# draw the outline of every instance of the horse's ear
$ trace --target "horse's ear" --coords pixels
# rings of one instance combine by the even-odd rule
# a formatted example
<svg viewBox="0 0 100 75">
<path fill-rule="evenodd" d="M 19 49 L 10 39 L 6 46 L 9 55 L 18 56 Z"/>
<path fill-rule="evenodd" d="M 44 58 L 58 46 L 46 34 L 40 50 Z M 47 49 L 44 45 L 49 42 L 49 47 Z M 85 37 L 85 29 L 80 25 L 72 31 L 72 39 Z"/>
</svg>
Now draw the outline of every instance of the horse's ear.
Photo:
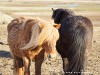
<svg viewBox="0 0 100 75">
<path fill-rule="evenodd" d="M 59 24 L 54 24 L 53 26 L 57 29 L 59 29 L 61 25 Z"/>
<path fill-rule="evenodd" d="M 56 11 L 52 8 L 51 8 L 53 12 Z"/>
<path fill-rule="evenodd" d="M 45 25 L 43 22 L 39 22 L 38 25 L 41 27 L 39 28 L 44 28 L 44 24 Z"/>
</svg>

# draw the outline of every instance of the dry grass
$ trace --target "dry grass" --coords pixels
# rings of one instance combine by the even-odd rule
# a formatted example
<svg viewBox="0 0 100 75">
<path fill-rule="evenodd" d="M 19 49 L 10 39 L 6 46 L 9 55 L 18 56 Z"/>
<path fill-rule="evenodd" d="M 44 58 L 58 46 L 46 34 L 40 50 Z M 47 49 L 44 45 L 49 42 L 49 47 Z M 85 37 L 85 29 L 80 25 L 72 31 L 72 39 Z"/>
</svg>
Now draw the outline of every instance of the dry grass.
<svg viewBox="0 0 100 75">
<path fill-rule="evenodd" d="M 89 3 L 83 2 L 85 3 L 77 2 L 66 2 L 66 3 L 62 1 L 61 3 L 61 1 L 55 2 L 47 2 L 49 1 L 44 2 L 34 1 L 36 2 L 32 2 L 24 3 L 26 2 L 22 3 L 24 2 L 18 3 L 10 3 L 12 2 L 5 3 L 5 2 L 0 4 L 0 8 L 2 6 L 13 7 L 13 6 L 17 7 L 15 9 L 18 7 L 27 7 L 25 6 L 33 8 L 33 10 L 26 9 L 24 10 L 12 10 L 8 9 L 6 10 L 0 9 L 0 11 L 2 11 L 9 14 L 14 17 L 22 16 L 19 14 L 14 14 L 12 13 L 19 12 L 29 12 L 38 13 L 40 14 L 29 15 L 32 16 L 38 16 L 46 20 L 50 20 L 51 22 L 51 16 L 52 12 L 51 9 L 52 7 L 56 8 L 59 7 L 70 8 L 76 12 L 76 14 L 85 16 L 92 20 L 94 27 L 93 45 L 93 49 L 89 51 L 89 55 L 86 69 L 87 70 L 85 75 L 99 75 L 100 73 L 100 13 L 99 15 L 100 11 L 100 2 L 98 3 L 91 2 Z M 2 72 L 2 75 L 13 75 L 12 72 L 13 66 L 12 62 L 12 58 L 10 58 L 9 49 L 10 48 L 6 45 L 2 45 L 0 43 L 0 72 Z M 42 69 L 42 75 L 62 75 L 63 71 L 62 70 L 62 62 L 60 56 L 58 55 L 57 61 L 56 59 L 54 62 L 46 62 L 46 60 L 43 64 Z M 7 25 L 0 25 L 0 42 L 4 42 L 6 44 L 7 42 L 7 31 L 6 29 Z M 65 5 L 67 4 L 78 4 L 81 6 L 77 7 L 70 7 Z M 34 75 L 34 63 L 32 63 L 31 70 L 31 74 Z M 41 8 L 41 9 L 39 8 L 40 6 Z M 28 15 L 23 15 L 26 16 Z M 54 5 L 56 6 L 53 6 Z"/>
</svg>

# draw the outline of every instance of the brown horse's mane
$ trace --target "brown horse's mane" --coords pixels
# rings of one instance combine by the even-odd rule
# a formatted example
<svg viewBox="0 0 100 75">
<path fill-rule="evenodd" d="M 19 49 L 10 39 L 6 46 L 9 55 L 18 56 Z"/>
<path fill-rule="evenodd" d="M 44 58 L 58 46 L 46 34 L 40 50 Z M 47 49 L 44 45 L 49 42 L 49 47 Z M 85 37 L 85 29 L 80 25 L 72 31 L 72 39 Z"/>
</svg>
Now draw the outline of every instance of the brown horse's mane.
<svg viewBox="0 0 100 75">
<path fill-rule="evenodd" d="M 37 46 L 41 46 L 43 43 L 44 42 L 50 39 L 48 37 L 56 38 L 60 36 L 56 35 L 56 37 L 54 34 L 56 30 L 53 26 L 53 25 L 50 24 L 52 23 L 45 21 L 44 21 L 40 19 L 39 20 L 39 21 L 32 26 L 31 30 L 32 34 L 31 32 L 31 37 L 29 43 L 27 43 L 23 48 L 22 46 L 21 50 L 26 50 L 30 48 L 33 49 L 37 47 Z M 41 32 L 40 30 L 41 28 Z"/>
</svg>

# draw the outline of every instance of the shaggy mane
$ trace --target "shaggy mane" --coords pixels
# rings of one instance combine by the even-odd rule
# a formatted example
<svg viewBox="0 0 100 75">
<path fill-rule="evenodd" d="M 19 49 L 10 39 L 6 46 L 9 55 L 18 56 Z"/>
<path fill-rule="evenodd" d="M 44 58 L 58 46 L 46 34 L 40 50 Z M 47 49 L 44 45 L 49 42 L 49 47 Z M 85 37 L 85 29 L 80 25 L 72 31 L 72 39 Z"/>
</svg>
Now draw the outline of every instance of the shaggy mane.
<svg viewBox="0 0 100 75">
<path fill-rule="evenodd" d="M 33 49 L 37 47 L 37 46 L 41 46 L 42 44 L 50 39 L 51 36 L 52 39 L 56 39 L 54 38 L 58 39 L 59 35 L 55 34 L 58 33 L 57 29 L 53 27 L 54 26 L 50 24 L 52 23 L 45 21 L 42 20 L 37 23 L 35 23 L 31 29 L 32 34 L 31 32 L 31 38 L 28 44 L 25 45 L 27 46 L 22 47 L 21 50 Z M 42 29 L 40 33 L 40 31 L 41 27 Z"/>
<path fill-rule="evenodd" d="M 54 23 L 55 23 L 59 24 L 64 17 L 70 16 L 74 16 L 75 15 L 74 12 L 68 9 L 57 9 L 53 11 L 52 19 L 53 18 L 54 19 Z"/>
</svg>

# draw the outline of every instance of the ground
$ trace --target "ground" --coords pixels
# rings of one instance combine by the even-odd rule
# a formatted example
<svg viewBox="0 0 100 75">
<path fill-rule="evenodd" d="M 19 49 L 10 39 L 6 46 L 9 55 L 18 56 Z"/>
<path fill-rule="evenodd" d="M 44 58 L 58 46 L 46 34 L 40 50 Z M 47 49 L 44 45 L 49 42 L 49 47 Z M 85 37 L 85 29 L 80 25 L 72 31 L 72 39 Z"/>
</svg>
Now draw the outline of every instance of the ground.
<svg viewBox="0 0 100 75">
<path fill-rule="evenodd" d="M 96 1 L 82 2 L 73 2 L 59 1 L 56 0 L 52 1 L 45 1 L 25 2 L 4 2 L 0 3 L 0 11 L 5 13 L 13 17 L 14 18 L 20 16 L 37 16 L 49 21 L 52 21 L 51 18 L 52 11 L 51 10 L 52 6 L 54 8 L 67 8 L 71 9 L 78 15 L 82 15 L 88 17 L 92 22 L 94 27 L 93 38 L 93 45 L 92 49 L 87 53 L 89 53 L 88 60 L 86 64 L 86 70 L 85 75 L 99 75 L 100 73 L 100 1 L 94 2 Z M 10 50 L 7 44 L 7 24 L 1 24 L 0 27 L 0 75 L 13 75 L 13 60 L 10 55 Z M 42 66 L 42 75 L 62 75 L 63 73 L 62 65 L 62 61 L 59 54 L 56 60 L 54 61 L 44 61 L 43 65 Z M 32 62 L 31 65 L 31 75 L 34 75 L 34 62 Z"/>
</svg>

